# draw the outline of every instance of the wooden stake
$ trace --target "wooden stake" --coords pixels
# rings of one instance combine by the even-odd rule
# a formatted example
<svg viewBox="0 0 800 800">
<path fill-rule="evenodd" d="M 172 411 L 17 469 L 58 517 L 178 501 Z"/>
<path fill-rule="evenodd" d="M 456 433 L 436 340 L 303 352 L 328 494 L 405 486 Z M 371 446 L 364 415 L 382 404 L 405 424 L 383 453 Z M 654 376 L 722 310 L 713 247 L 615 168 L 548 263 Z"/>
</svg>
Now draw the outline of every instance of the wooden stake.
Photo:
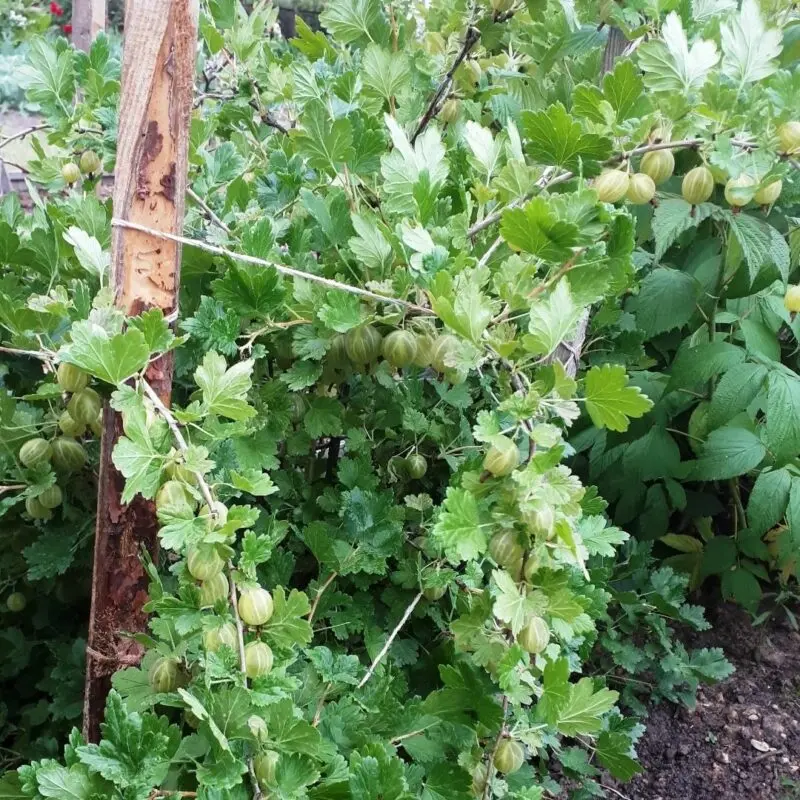
<svg viewBox="0 0 800 800">
<path fill-rule="evenodd" d="M 195 0 L 127 0 L 118 143 L 113 203 L 116 216 L 165 233 L 179 234 L 182 230 L 187 173 L 189 121 L 192 107 L 198 12 Z M 112 449 L 122 432 L 120 416 L 107 406 L 104 411 L 91 610 L 88 639 L 83 732 L 90 741 L 97 741 L 111 676 L 121 665 L 139 661 L 142 647 L 126 634 L 145 630 L 147 618 L 142 609 L 146 600 L 147 578 L 140 557 L 142 547 L 157 556 L 157 522 L 153 503 L 137 496 L 128 506 L 120 502 L 123 479 L 112 464 Z M 112 235 L 112 279 L 118 308 L 131 317 L 155 306 L 170 316 L 177 311 L 181 245 L 140 231 L 116 227 Z M 173 365 L 171 353 L 156 360 L 146 369 L 146 380 L 167 407 L 170 401 Z"/>
<path fill-rule="evenodd" d="M 72 8 L 72 42 L 76 48 L 88 52 L 98 33 L 106 29 L 106 0 L 74 0 Z"/>
</svg>

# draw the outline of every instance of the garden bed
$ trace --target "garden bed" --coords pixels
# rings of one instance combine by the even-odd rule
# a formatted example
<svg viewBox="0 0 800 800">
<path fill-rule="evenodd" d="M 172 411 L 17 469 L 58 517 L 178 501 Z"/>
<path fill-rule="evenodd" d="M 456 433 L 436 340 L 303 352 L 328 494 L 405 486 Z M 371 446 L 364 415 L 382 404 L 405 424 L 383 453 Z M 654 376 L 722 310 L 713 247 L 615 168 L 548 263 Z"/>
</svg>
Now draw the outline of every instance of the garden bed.
<svg viewBox="0 0 800 800">
<path fill-rule="evenodd" d="M 618 791 L 631 800 L 742 800 L 793 800 L 800 795 L 800 634 L 781 621 L 753 629 L 745 612 L 729 604 L 708 608 L 712 629 L 693 638 L 693 647 L 723 647 L 737 671 L 722 684 L 701 690 L 695 710 L 688 710 L 665 703 L 653 708 L 646 722 L 647 731 L 636 747 L 645 773 Z"/>
</svg>

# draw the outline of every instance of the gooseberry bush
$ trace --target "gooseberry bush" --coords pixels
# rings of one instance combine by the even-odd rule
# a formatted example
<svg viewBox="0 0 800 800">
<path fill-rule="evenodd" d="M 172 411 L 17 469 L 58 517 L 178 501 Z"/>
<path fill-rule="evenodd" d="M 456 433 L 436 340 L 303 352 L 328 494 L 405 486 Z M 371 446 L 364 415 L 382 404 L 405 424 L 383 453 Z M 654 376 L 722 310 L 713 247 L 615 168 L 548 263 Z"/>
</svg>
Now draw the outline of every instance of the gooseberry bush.
<svg viewBox="0 0 800 800">
<path fill-rule="evenodd" d="M 30 213 L 11 194 L 0 203 L 0 321 L 7 360 L 0 418 L 4 468 L 2 587 L 11 623 L 3 634 L 9 659 L 8 738 L 30 760 L 0 778 L 0 797 L 145 798 L 182 795 L 204 798 L 540 798 L 568 791 L 573 798 L 603 796 L 602 772 L 624 781 L 640 771 L 635 756 L 642 685 L 661 697 L 690 703 L 698 682 L 723 678 L 730 669 L 718 650 L 689 651 L 672 637 L 672 623 L 706 627 L 701 610 L 684 602 L 692 570 L 683 560 L 655 569 L 650 540 L 710 551 L 712 481 L 726 481 L 752 519 L 761 481 L 786 487 L 784 504 L 765 501 L 761 523 L 735 529 L 733 560 L 722 569 L 724 589 L 763 569 L 749 549 L 790 510 L 774 538 L 785 569 L 791 551 L 795 445 L 792 290 L 782 300 L 793 269 L 796 127 L 795 14 L 779 4 L 694 2 L 668 12 L 651 3 L 595 4 L 532 1 L 383 6 L 376 0 L 333 0 L 322 14 L 323 33 L 302 24 L 290 42 L 269 35 L 276 11 L 217 0 L 201 9 L 197 95 L 190 140 L 191 204 L 186 216 L 179 319 L 173 324 L 153 308 L 127 320 L 115 307 L 109 285 L 110 206 L 97 190 L 115 162 L 119 64 L 102 36 L 85 55 L 58 41 L 32 45 L 27 91 L 49 123 L 51 146 L 30 163 Z M 79 716 L 82 633 L 101 404 L 105 399 L 123 418 L 113 462 L 124 477 L 123 501 L 153 499 L 161 528 L 158 564 L 144 554 L 150 582 L 143 661 L 115 673 L 100 743 L 87 743 L 75 729 L 60 759 L 59 726 Z M 149 362 L 168 351 L 176 357 L 172 403 L 167 409 L 142 375 Z M 624 33 L 630 48 L 603 74 L 610 25 Z M 672 512 L 706 534 L 669 533 Z M 29 669 L 42 670 L 35 695 Z M 32 659 L 49 644 L 51 659 Z"/>
</svg>

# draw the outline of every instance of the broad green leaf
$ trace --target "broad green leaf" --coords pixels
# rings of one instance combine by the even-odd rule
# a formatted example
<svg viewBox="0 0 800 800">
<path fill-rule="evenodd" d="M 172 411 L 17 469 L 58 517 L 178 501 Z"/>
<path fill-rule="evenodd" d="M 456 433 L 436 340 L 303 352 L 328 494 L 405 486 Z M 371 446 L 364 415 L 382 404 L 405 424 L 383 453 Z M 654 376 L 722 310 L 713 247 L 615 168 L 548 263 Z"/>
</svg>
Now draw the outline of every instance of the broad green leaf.
<svg viewBox="0 0 800 800">
<path fill-rule="evenodd" d="M 352 214 L 352 223 L 357 235 L 348 240 L 348 245 L 355 258 L 369 270 L 374 270 L 380 277 L 393 261 L 393 251 L 391 246 L 385 238 L 372 218 L 364 214 Z"/>
<path fill-rule="evenodd" d="M 310 608 L 309 602 L 305 593 L 292 589 L 287 597 L 284 587 L 278 586 L 273 591 L 274 610 L 271 618 L 263 627 L 267 641 L 271 646 L 288 649 L 296 645 L 306 645 L 311 641 L 312 635 L 311 626 L 307 619 Z"/>
<path fill-rule="evenodd" d="M 334 175 L 348 162 L 354 159 L 355 154 L 352 148 L 352 132 L 350 122 L 344 118 L 331 120 L 329 112 L 321 103 L 314 101 L 306 105 L 301 120 L 301 128 L 293 130 L 292 134 L 299 152 L 307 158 L 310 166 Z"/>
<path fill-rule="evenodd" d="M 788 281 L 791 259 L 789 247 L 783 236 L 769 224 L 747 214 L 734 214 L 727 210 L 717 215 L 728 222 L 741 247 L 742 253 L 748 265 L 751 281 L 755 280 L 764 265 L 774 264 L 778 269 L 784 281 Z"/>
<path fill-rule="evenodd" d="M 764 382 L 767 376 L 767 368 L 759 364 L 735 364 L 721 377 L 708 406 L 708 423 L 710 428 L 717 428 L 733 419 L 739 413 L 750 405 L 764 386 Z"/>
<path fill-rule="evenodd" d="M 748 528 L 755 534 L 760 536 L 780 521 L 785 513 L 788 504 L 792 480 L 789 472 L 785 469 L 763 471 L 758 475 L 749 497 L 747 507 L 747 516 Z"/>
<path fill-rule="evenodd" d="M 602 716 L 613 708 L 619 696 L 617 692 L 606 688 L 595 690 L 593 678 L 582 678 L 577 683 L 569 685 L 569 693 L 565 703 L 559 710 L 556 725 L 560 733 L 569 736 L 589 735 L 600 732 L 602 726 Z"/>
<path fill-rule="evenodd" d="M 603 81 L 603 94 L 616 113 L 617 122 L 621 122 L 632 116 L 639 117 L 646 111 L 649 104 L 643 94 L 643 81 L 632 60 L 628 59 L 620 59 L 612 72 L 605 74 Z"/>
<path fill-rule="evenodd" d="M 652 225 L 655 241 L 655 257 L 658 262 L 666 252 L 676 241 L 681 234 L 690 229 L 696 227 L 711 215 L 715 207 L 707 202 L 693 208 L 683 198 L 668 198 L 659 202 L 653 216 Z"/>
<path fill-rule="evenodd" d="M 606 138 L 593 133 L 584 132 L 582 125 L 572 118 L 561 103 L 555 103 L 545 111 L 532 112 L 527 110 L 522 116 L 522 129 L 528 142 L 527 149 L 530 155 L 539 163 L 549 166 L 558 166 L 573 172 L 581 170 L 588 175 L 595 174 L 599 169 L 595 162 L 603 161 L 611 155 L 611 142 Z"/>
<path fill-rule="evenodd" d="M 521 588 L 505 570 L 496 569 L 491 572 L 495 586 L 493 611 L 496 617 L 509 625 L 514 636 L 520 632 L 532 615 L 541 609 L 541 602 L 528 596 L 525 587 Z"/>
<path fill-rule="evenodd" d="M 252 385 L 251 378 L 254 362 L 250 360 L 241 361 L 228 368 L 223 357 L 214 352 L 208 352 L 204 358 L 202 364 L 195 372 L 195 379 L 202 392 L 204 410 L 208 413 L 225 417 L 235 420 L 243 420 L 252 417 L 257 412 L 247 403 L 247 395 Z"/>
<path fill-rule="evenodd" d="M 309 436 L 316 438 L 327 435 L 338 435 L 342 433 L 342 415 L 343 411 L 341 403 L 335 398 L 318 396 L 314 398 L 303 420 L 304 427 Z"/>
<path fill-rule="evenodd" d="M 465 124 L 465 140 L 482 170 L 487 183 L 496 170 L 502 149 L 501 143 L 494 138 L 490 130 L 469 119 Z"/>
<path fill-rule="evenodd" d="M 63 235 L 64 240 L 73 247 L 77 258 L 82 267 L 102 284 L 106 280 L 110 266 L 110 255 L 103 250 L 99 241 L 95 238 L 76 226 L 70 226 Z"/>
<path fill-rule="evenodd" d="M 720 341 L 714 341 L 691 347 L 684 347 L 679 350 L 672 364 L 670 379 L 667 390 L 671 391 L 682 388 L 689 388 L 703 382 L 707 381 L 719 373 L 727 370 L 743 362 L 746 357 L 745 350 L 728 342 Z"/>
<path fill-rule="evenodd" d="M 650 338 L 686 324 L 695 312 L 702 287 L 694 278 L 678 270 L 663 267 L 659 267 L 650 272 L 641 283 L 638 294 L 632 299 L 628 306 L 636 315 L 638 327 Z"/>
<path fill-rule="evenodd" d="M 592 367 L 586 375 L 584 385 L 586 408 L 594 424 L 615 431 L 627 430 L 630 418 L 641 417 L 652 408 L 653 402 L 641 393 L 638 387 L 628 385 L 628 378 L 622 365 L 606 364 L 600 367 Z"/>
<path fill-rule="evenodd" d="M 744 567 L 736 567 L 724 573 L 721 582 L 721 586 L 723 597 L 735 601 L 753 613 L 757 610 L 762 594 L 761 587 L 756 577 Z"/>
<path fill-rule="evenodd" d="M 429 291 L 429 295 L 432 309 L 448 327 L 476 345 L 480 343 L 482 337 L 494 314 L 496 304 L 482 290 L 480 283 L 480 274 L 476 271 L 464 271 L 451 280 L 449 273 L 440 272 L 432 283 Z"/>
<path fill-rule="evenodd" d="M 326 295 L 326 301 L 318 308 L 317 317 L 329 328 L 340 333 L 344 333 L 358 326 L 363 322 L 361 304 L 360 300 L 353 294 L 341 291 L 328 291 Z"/>
<path fill-rule="evenodd" d="M 548 296 L 535 300 L 529 313 L 529 334 L 523 337 L 523 346 L 531 353 L 538 356 L 548 356 L 554 352 L 560 343 L 568 338 L 583 314 L 583 308 L 575 304 L 572 298 L 568 282 L 562 279 Z"/>
<path fill-rule="evenodd" d="M 722 64 L 722 72 L 740 86 L 760 80 L 774 73 L 779 66 L 775 60 L 780 56 L 782 47 L 782 34 L 779 29 L 766 27 L 757 0 L 743 0 L 740 12 L 727 20 L 720 28 L 723 55 Z"/>
<path fill-rule="evenodd" d="M 563 262 L 572 257 L 574 247 L 579 243 L 580 231 L 576 224 L 559 218 L 558 213 L 548 202 L 546 198 L 536 197 L 522 208 L 508 209 L 503 213 L 500 232 L 505 241 L 514 249 L 524 251 L 546 261 L 555 262 Z"/>
<path fill-rule="evenodd" d="M 81 764 L 67 768 L 53 761 L 47 761 L 36 772 L 36 783 L 39 794 L 45 798 L 53 798 L 59 800 L 92 800 L 96 787 L 86 767 Z M 26 792 L 25 797 L 31 797 Z"/>
<path fill-rule="evenodd" d="M 362 62 L 362 78 L 366 89 L 388 101 L 392 97 L 400 94 L 407 85 L 410 77 L 410 68 L 405 54 L 401 52 L 391 52 L 373 43 L 368 46 L 364 52 Z"/>
<path fill-rule="evenodd" d="M 598 555 L 608 557 L 613 557 L 615 553 L 615 547 L 626 541 L 630 537 L 627 533 L 614 526 L 607 526 L 606 521 L 601 515 L 583 517 L 579 522 L 578 529 L 584 546 L 590 555 Z"/>
<path fill-rule="evenodd" d="M 698 480 L 721 480 L 745 474 L 759 465 L 768 451 L 756 435 L 746 429 L 733 427 L 724 427 L 711 432 L 705 441 L 700 458 L 693 464 L 692 477 Z"/>
<path fill-rule="evenodd" d="M 658 92 L 678 92 L 687 96 L 692 90 L 699 90 L 705 82 L 710 72 L 719 62 L 719 54 L 713 41 L 696 38 L 690 47 L 680 18 L 675 11 L 669 13 L 662 26 L 660 40 L 648 42 L 639 48 L 639 65 L 645 73 L 645 85 Z"/>
<path fill-rule="evenodd" d="M 41 36 L 31 36 L 29 44 L 28 64 L 21 68 L 17 79 L 27 88 L 27 96 L 30 101 L 40 105 L 44 113 L 51 118 L 64 118 L 68 116 L 73 101 L 75 82 L 73 63 L 74 57 L 72 49 L 68 47 L 63 39 L 58 44 Z"/>
<path fill-rule="evenodd" d="M 477 502 L 473 494 L 467 490 L 453 487 L 449 487 L 439 516 L 432 532 L 434 540 L 444 551 L 449 561 L 456 564 L 462 561 L 467 561 L 480 557 L 487 549 L 487 536 L 481 523 Z"/>
<path fill-rule="evenodd" d="M 340 42 L 347 44 L 366 37 L 372 40 L 370 31 L 380 20 L 380 6 L 377 0 L 335 0 L 326 4 L 325 9 L 320 16 L 320 24 Z"/>
<path fill-rule="evenodd" d="M 222 302 L 226 308 L 235 311 L 239 317 L 261 319 L 266 319 L 274 315 L 283 301 L 284 293 L 281 277 L 274 268 L 241 262 L 231 262 L 223 277 L 212 282 L 212 288 L 216 299 Z"/>
<path fill-rule="evenodd" d="M 767 383 L 766 424 L 766 442 L 771 452 L 779 459 L 795 457 L 800 449 L 800 376 L 785 370 L 770 370 Z"/>
<path fill-rule="evenodd" d="M 603 731 L 598 738 L 595 744 L 598 761 L 617 779 L 623 781 L 628 781 L 635 775 L 643 771 L 642 767 L 631 754 L 633 750 L 631 739 L 628 735 L 619 732 Z"/>
<path fill-rule="evenodd" d="M 78 366 L 101 380 L 114 385 L 118 385 L 145 367 L 150 356 L 150 352 L 144 336 L 140 330 L 130 328 L 124 332 L 111 334 L 99 324 L 87 320 L 74 323 L 70 332 L 71 342 L 60 349 L 59 360 Z"/>
</svg>

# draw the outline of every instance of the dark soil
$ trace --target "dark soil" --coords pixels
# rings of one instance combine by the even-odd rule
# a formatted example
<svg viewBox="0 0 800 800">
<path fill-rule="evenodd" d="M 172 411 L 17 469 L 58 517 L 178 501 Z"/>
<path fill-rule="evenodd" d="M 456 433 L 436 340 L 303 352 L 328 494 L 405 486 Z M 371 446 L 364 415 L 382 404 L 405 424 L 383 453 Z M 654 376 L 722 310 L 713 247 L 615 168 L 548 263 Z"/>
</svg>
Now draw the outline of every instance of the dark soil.
<svg viewBox="0 0 800 800">
<path fill-rule="evenodd" d="M 693 636 L 689 643 L 696 647 L 722 647 L 737 671 L 721 684 L 701 689 L 695 709 L 689 710 L 664 703 L 654 707 L 646 721 L 647 731 L 636 747 L 645 772 L 619 789 L 621 796 L 634 800 L 800 800 L 800 634 L 779 619 L 786 617 L 778 613 L 778 621 L 752 629 L 747 614 L 734 605 L 720 605 L 707 611 L 713 629 Z"/>
</svg>

